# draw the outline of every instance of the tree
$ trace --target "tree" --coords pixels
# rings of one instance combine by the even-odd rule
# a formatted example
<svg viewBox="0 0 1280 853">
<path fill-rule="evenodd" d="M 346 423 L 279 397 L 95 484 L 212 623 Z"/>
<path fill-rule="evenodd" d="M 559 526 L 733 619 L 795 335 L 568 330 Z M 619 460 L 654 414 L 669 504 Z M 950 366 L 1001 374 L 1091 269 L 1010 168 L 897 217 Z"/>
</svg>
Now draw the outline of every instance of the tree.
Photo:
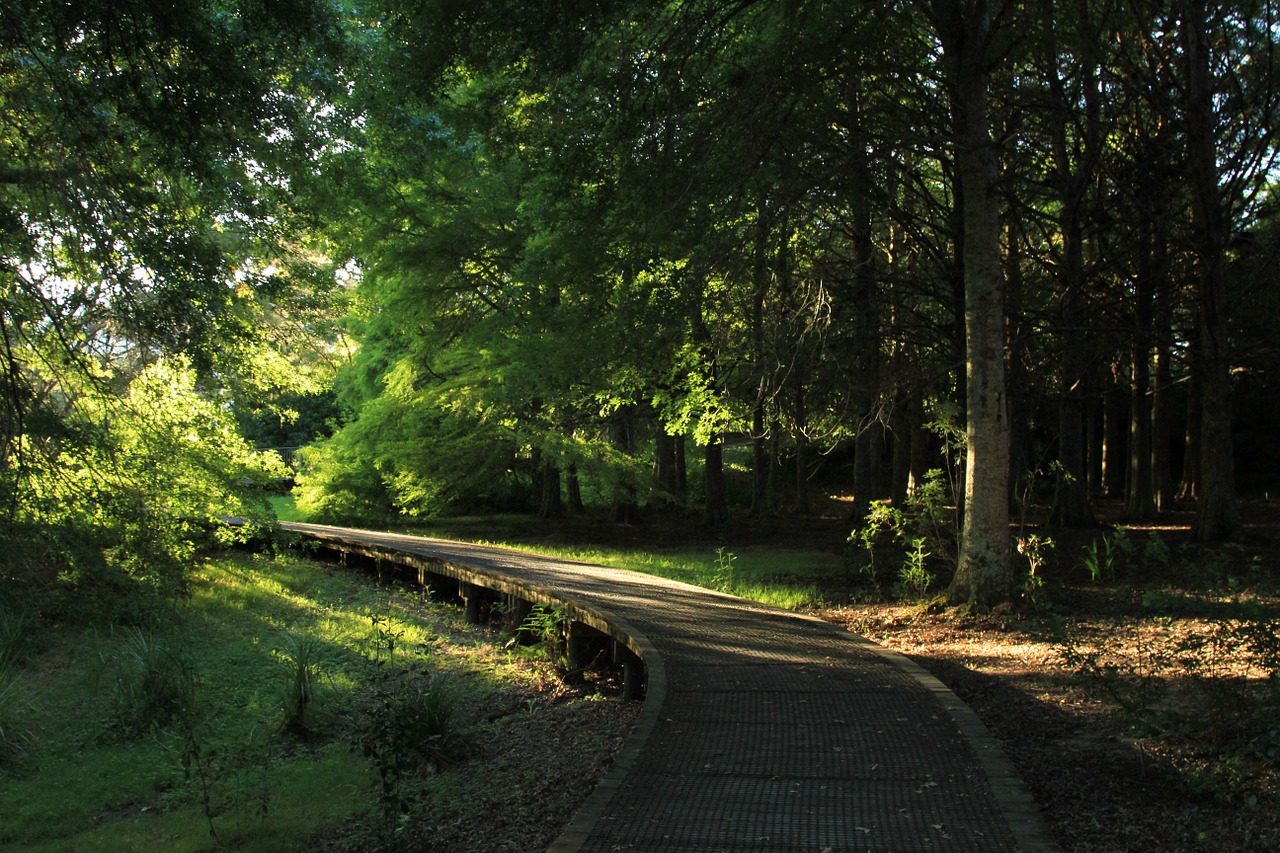
<svg viewBox="0 0 1280 853">
<path fill-rule="evenodd" d="M 1247 217 L 1276 164 L 1280 114 L 1280 84 L 1274 64 L 1276 11 L 1269 2 L 1228 4 L 1213 9 L 1199 0 L 1179 2 L 1187 154 L 1191 180 L 1197 281 L 1199 390 L 1201 394 L 1200 449 L 1200 499 L 1194 535 L 1204 542 L 1237 536 L 1242 525 L 1236 500 L 1231 414 L 1231 377 L 1232 347 L 1229 336 L 1231 303 L 1226 274 L 1229 239 L 1238 222 Z"/>
<path fill-rule="evenodd" d="M 171 455 L 145 455 L 133 442 L 146 415 L 132 401 L 157 391 L 154 380 L 163 363 L 178 364 L 168 376 L 191 409 L 237 383 L 252 384 L 252 358 L 273 350 L 254 322 L 268 303 L 283 304 L 287 271 L 302 254 L 289 197 L 291 179 L 317 136 L 319 100 L 332 80 L 323 64 L 334 48 L 326 4 L 304 0 L 284 6 L 254 3 L 54 4 L 10 0 L 0 9 L 7 23 L 0 40 L 0 91 L 8 117 L 0 131 L 0 401 L 0 482 L 5 524 L 16 537 L 55 539 L 63 560 L 86 549 L 100 552 L 161 516 L 209 517 L 210 509 L 180 506 L 194 495 L 160 500 L 136 468 L 145 457 L 157 478 L 199 468 L 223 451 L 238 459 L 242 448 L 225 433 L 167 444 Z M 216 504 L 235 513 L 234 480 L 214 486 Z M 162 550 L 182 550 L 188 531 L 165 540 Z M 116 548 L 110 561 L 120 566 L 129 548 Z"/>
<path fill-rule="evenodd" d="M 952 96 L 958 206 L 963 220 L 962 260 L 964 271 L 966 350 L 966 427 L 968 443 L 964 497 L 964 520 L 959 563 L 952 584 L 952 595 L 983 607 L 1008 599 L 1012 585 L 1012 570 L 1009 557 L 1008 502 L 1009 432 L 1004 366 L 1005 324 L 1003 275 L 1001 267 L 998 178 L 995 144 L 990 135 L 988 113 L 992 63 L 996 53 L 990 6 L 983 0 L 962 3 L 930 3 L 927 9 L 942 46 L 946 80 Z"/>
</svg>

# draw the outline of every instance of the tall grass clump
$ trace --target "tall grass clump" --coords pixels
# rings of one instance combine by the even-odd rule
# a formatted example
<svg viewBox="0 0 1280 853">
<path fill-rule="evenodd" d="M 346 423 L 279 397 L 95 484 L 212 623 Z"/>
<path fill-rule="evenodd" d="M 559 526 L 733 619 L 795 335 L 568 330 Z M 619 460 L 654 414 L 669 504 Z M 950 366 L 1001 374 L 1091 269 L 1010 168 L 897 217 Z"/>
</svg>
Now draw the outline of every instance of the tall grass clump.
<svg viewBox="0 0 1280 853">
<path fill-rule="evenodd" d="M 115 723 L 126 734 L 139 734 L 155 727 L 165 725 L 194 709 L 197 682 L 195 670 L 189 651 L 176 640 L 160 632 L 137 627 L 127 627 L 115 635 L 112 655 L 103 658 L 114 678 Z"/>
<path fill-rule="evenodd" d="M 21 664 L 33 648 L 33 640 L 38 627 L 35 621 L 24 612 L 17 612 L 0 609 L 0 669 Z"/>
<path fill-rule="evenodd" d="M 299 737 L 308 738 L 314 733 L 316 721 L 316 702 L 320 679 L 332 663 L 323 640 L 312 634 L 295 631 L 281 631 L 282 648 L 277 652 L 277 658 L 284 667 L 284 676 L 281 703 L 283 715 L 280 731 Z"/>
<path fill-rule="evenodd" d="M 20 676 L 16 667 L 10 663 L 0 665 L 0 767 L 7 765 L 27 752 L 32 742 L 31 731 L 24 725 L 24 719 L 31 709 L 31 705 L 18 687 Z"/>
</svg>

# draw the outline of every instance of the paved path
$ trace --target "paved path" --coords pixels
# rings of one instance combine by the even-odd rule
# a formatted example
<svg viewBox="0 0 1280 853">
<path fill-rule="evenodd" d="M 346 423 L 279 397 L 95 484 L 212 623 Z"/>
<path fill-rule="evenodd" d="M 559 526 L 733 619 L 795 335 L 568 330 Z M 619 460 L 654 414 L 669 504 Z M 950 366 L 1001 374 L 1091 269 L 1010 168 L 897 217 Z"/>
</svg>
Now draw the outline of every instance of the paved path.
<svg viewBox="0 0 1280 853">
<path fill-rule="evenodd" d="M 545 600 L 574 601 L 578 615 L 599 627 L 601 620 L 643 658 L 647 674 L 645 706 L 636 728 L 613 767 L 551 851 L 593 853 L 852 853 L 864 851 L 1056 851 L 1033 803 L 998 746 L 972 712 L 943 685 L 912 662 L 828 623 L 668 580 L 496 548 L 357 530 L 290 524 L 281 526 L 366 554 L 437 569 L 508 592 L 522 589 Z"/>
</svg>

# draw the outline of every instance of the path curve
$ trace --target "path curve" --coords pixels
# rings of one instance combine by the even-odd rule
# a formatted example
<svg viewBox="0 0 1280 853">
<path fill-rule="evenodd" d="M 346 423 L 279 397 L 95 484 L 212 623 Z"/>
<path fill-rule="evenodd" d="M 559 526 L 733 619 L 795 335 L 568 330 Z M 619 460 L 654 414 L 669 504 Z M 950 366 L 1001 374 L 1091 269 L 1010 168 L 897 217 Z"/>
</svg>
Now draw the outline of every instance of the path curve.
<svg viewBox="0 0 1280 853">
<path fill-rule="evenodd" d="M 1018 851 L 1038 853 L 1057 851 L 1034 803 L 1000 747 L 971 710 L 934 677 L 908 659 L 827 622 L 666 579 L 489 546 L 329 526 L 281 522 L 281 527 L 340 550 L 443 575 L 530 600 L 567 603 L 573 617 L 605 632 L 643 659 L 647 677 L 644 710 L 615 763 L 548 853 L 852 853 L 856 851 Z"/>
</svg>

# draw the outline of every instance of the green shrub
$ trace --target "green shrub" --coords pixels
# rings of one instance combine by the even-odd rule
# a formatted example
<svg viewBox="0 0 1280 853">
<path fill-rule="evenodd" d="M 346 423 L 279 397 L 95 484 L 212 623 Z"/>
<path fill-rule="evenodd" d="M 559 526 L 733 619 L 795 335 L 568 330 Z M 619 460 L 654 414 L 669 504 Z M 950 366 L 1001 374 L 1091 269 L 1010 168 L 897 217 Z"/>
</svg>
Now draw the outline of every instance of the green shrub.
<svg viewBox="0 0 1280 853">
<path fill-rule="evenodd" d="M 957 551 L 957 535 L 953 513 L 949 506 L 950 490 L 941 470 L 929 471 L 926 479 L 900 509 L 885 501 L 873 501 L 862 527 L 852 532 L 847 539 L 856 549 L 849 557 L 877 588 L 888 565 L 896 564 L 899 591 L 909 595 L 923 595 L 937 578 L 931 568 L 954 564 Z"/>
<path fill-rule="evenodd" d="M 381 669 L 372 688 L 353 714 L 351 722 L 352 738 L 366 758 L 370 759 L 380 779 L 379 801 L 386 818 L 390 821 L 405 813 L 410 805 L 402 784 L 405 779 L 429 773 L 454 757 L 459 740 L 451 724 L 458 705 L 458 693 L 451 679 L 443 674 L 433 674 L 415 666 L 403 670 Z"/>
</svg>

